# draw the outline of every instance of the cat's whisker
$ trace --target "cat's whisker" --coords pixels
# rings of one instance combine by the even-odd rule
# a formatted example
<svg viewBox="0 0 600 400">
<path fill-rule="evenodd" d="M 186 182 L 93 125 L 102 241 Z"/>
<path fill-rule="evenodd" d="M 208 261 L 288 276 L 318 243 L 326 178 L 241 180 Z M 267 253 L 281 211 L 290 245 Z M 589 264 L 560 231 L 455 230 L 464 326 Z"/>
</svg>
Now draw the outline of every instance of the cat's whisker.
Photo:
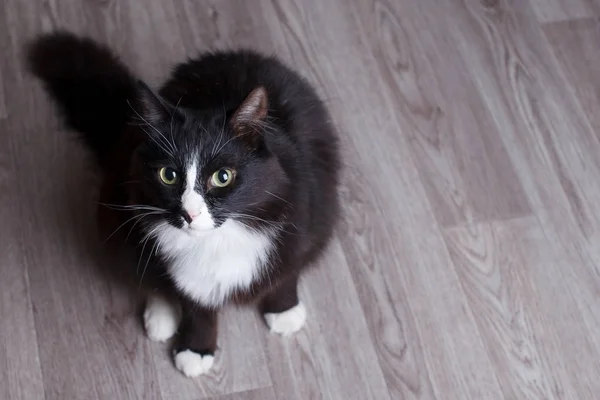
<svg viewBox="0 0 600 400">
<path fill-rule="evenodd" d="M 211 132 L 209 131 L 207 127 L 202 124 L 199 124 L 199 128 L 202 129 L 204 137 L 208 138 L 209 137 L 211 136 Z"/>
<path fill-rule="evenodd" d="M 226 109 L 224 100 L 222 100 L 223 116 L 223 122 L 221 128 L 221 132 L 224 132 L 227 120 L 227 111 Z"/>
<path fill-rule="evenodd" d="M 181 96 L 176 104 L 172 114 L 171 113 L 170 126 L 170 131 L 171 141 L 174 152 L 176 152 L 176 147 L 173 132 L 173 119 L 178 107 L 180 103 L 183 98 L 183 96 Z"/>
<path fill-rule="evenodd" d="M 156 232 L 160 230 L 165 224 L 157 224 L 151 229 L 147 231 L 144 237 L 140 242 L 142 245 L 142 249 L 140 253 L 140 256 L 136 270 L 136 274 L 138 274 L 141 263 L 146 246 L 149 240 L 155 236 Z M 139 287 L 141 287 L 142 281 L 148 265 L 153 253 L 157 254 L 159 243 L 158 239 L 154 244 L 150 252 L 140 279 Z"/>
<path fill-rule="evenodd" d="M 141 276 L 138 289 L 141 288 L 142 281 L 150 261 L 153 255 L 153 253 L 156 254 L 157 246 L 158 246 L 158 242 L 156 241 L 154 244 L 146 261 L 146 263 Z"/>
<path fill-rule="evenodd" d="M 138 223 L 144 220 L 144 217 L 146 217 L 150 215 L 157 215 L 154 213 L 146 213 L 140 218 L 136 220 L 130 229 L 126 237 L 125 238 L 125 242 L 127 242 L 131 234 Z M 157 214 L 161 214 L 163 213 L 159 213 Z"/>
<path fill-rule="evenodd" d="M 151 124 L 133 107 L 129 101 L 127 101 L 128 105 L 137 116 L 139 118 L 148 126 L 155 130 L 158 134 L 164 141 L 163 146 L 165 142 L 171 149 L 172 150 L 167 152 L 173 157 L 174 157 L 175 149 L 173 144 L 169 142 L 165 136 L 156 127 Z M 160 146 L 160 145 L 153 137 L 152 135 L 142 128 L 142 129 L 151 139 L 155 141 L 156 144 Z M 161 147 L 166 151 L 165 147 Z"/>
<path fill-rule="evenodd" d="M 112 236 L 113 236 L 123 227 L 132 220 L 142 218 L 146 216 L 160 214 L 163 212 L 152 211 L 144 213 L 135 215 L 128 219 L 116 228 L 104 241 L 104 243 L 108 242 Z"/>
<path fill-rule="evenodd" d="M 297 232 L 291 232 L 287 230 L 283 229 L 284 223 L 281 222 L 269 221 L 259 217 L 248 214 L 240 213 L 234 213 L 227 210 L 221 209 L 223 211 L 227 212 L 230 217 L 235 218 L 239 218 L 251 220 L 261 222 L 266 224 L 274 228 L 278 231 L 286 233 L 292 235 L 297 235 L 301 236 L 301 234 Z M 243 224 L 248 228 L 252 229 L 256 232 L 259 232 L 246 224 Z M 292 223 L 291 226 L 298 230 L 297 226 Z"/>
<path fill-rule="evenodd" d="M 267 120 L 264 121 L 260 120 L 261 121 L 258 120 L 254 121 L 247 121 L 246 124 L 252 128 L 257 132 L 262 135 L 264 134 L 262 133 L 270 133 L 277 132 L 276 128 L 272 122 Z"/>
<path fill-rule="evenodd" d="M 156 207 L 144 204 L 121 204 L 103 203 L 98 203 L 101 205 L 115 207 L 153 207 L 158 209 L 160 208 Z"/>
<path fill-rule="evenodd" d="M 97 203 L 110 209 L 126 211 L 135 210 L 146 210 L 166 212 L 168 210 L 161 208 L 148 205 L 136 205 L 138 204 L 130 205 L 124 205 L 104 203 Z"/>
<path fill-rule="evenodd" d="M 211 153 L 211 157 L 213 157 L 218 153 L 215 151 L 219 145 L 220 146 L 223 139 L 225 131 L 224 132 L 225 121 L 226 117 L 224 115 L 223 119 L 224 119 L 223 127 L 222 127 L 217 140 L 214 144 Z"/>
<path fill-rule="evenodd" d="M 215 153 L 215 155 L 220 153 L 221 150 L 229 143 L 233 140 L 236 139 L 236 136 L 234 136 L 229 139 L 222 145 L 221 145 Z"/>
<path fill-rule="evenodd" d="M 239 222 L 247 229 L 256 234 L 261 234 L 261 231 L 255 227 L 252 226 L 247 224 L 242 221 L 237 221 Z M 271 239 L 281 244 L 283 243 L 283 242 L 282 238 L 278 235 L 272 235 Z M 285 230 L 281 227 L 280 226 L 278 227 L 274 227 L 277 228 L 277 232 L 281 232 L 286 233 L 292 235 L 299 235 L 296 233 L 290 232 Z"/>
<path fill-rule="evenodd" d="M 126 207 L 128 208 L 122 207 L 123 208 L 110 206 L 106 208 L 108 208 L 115 211 L 157 211 L 164 212 L 166 211 L 161 209 L 150 207 Z"/>
<path fill-rule="evenodd" d="M 173 156 L 176 151 L 175 146 L 173 142 L 169 142 L 162 132 L 149 122 L 141 115 L 128 103 L 132 109 L 141 120 L 148 126 L 155 130 L 158 134 L 161 139 L 162 144 L 169 148 L 172 151 L 168 152 Z M 154 140 L 154 138 L 148 132 L 144 130 L 148 135 L 149 136 Z"/>
<path fill-rule="evenodd" d="M 141 241 L 142 245 L 142 249 L 141 250 L 140 255 L 136 269 L 136 274 L 139 274 L 139 270 L 146 246 L 151 237 L 150 235 L 146 235 L 144 239 Z M 141 284 L 141 279 L 140 282 Z"/>
<path fill-rule="evenodd" d="M 160 131 L 146 120 L 133 106 L 129 100 L 127 100 L 127 103 L 131 109 L 141 121 L 143 121 L 146 125 L 151 127 L 160 135 L 162 135 Z"/>
<path fill-rule="evenodd" d="M 224 135 L 224 131 L 221 131 L 218 138 L 218 141 L 215 141 L 215 143 L 211 152 L 211 157 L 215 157 L 217 153 L 216 151 L 217 147 L 221 145 Z"/>
<path fill-rule="evenodd" d="M 214 157 L 216 154 L 215 150 L 221 143 L 223 139 L 225 132 L 226 120 L 227 122 L 226 110 L 225 105 L 223 100 L 223 121 L 220 132 L 218 138 L 218 140 L 214 142 L 213 148 L 211 152 L 211 157 Z"/>
<path fill-rule="evenodd" d="M 292 203 L 273 193 L 269 191 L 265 190 L 264 192 L 282 201 L 291 206 L 292 206 Z"/>
<path fill-rule="evenodd" d="M 164 142 L 161 140 L 160 142 L 149 132 L 143 127 L 141 127 L 142 131 L 162 150 L 173 158 L 175 158 L 174 153 L 166 148 Z"/>
</svg>

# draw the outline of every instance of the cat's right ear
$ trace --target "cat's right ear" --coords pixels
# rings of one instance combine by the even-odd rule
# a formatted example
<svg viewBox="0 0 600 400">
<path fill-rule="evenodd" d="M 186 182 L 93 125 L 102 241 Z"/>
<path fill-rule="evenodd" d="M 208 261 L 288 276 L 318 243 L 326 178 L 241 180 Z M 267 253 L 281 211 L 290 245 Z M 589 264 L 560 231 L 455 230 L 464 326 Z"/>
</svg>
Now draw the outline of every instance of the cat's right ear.
<svg viewBox="0 0 600 400">
<path fill-rule="evenodd" d="M 136 93 L 137 95 L 134 104 L 131 105 L 134 112 L 134 118 L 137 117 L 143 122 L 148 123 L 152 125 L 170 118 L 172 111 L 170 106 L 156 93 L 147 85 L 142 81 L 138 79 Z"/>
<path fill-rule="evenodd" d="M 259 128 L 264 122 L 268 113 L 268 97 L 266 89 L 262 86 L 254 89 L 246 98 L 235 112 L 231 119 L 231 124 L 233 128 L 234 132 L 237 137 L 243 137 L 252 147 L 256 147 L 260 141 L 261 133 Z"/>
</svg>

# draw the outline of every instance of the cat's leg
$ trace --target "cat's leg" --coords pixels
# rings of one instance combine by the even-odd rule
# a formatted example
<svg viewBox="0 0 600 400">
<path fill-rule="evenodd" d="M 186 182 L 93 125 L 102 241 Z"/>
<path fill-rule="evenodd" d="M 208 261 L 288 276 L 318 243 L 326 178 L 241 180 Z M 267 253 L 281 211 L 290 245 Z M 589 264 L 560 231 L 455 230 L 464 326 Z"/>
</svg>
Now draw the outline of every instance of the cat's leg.
<svg viewBox="0 0 600 400">
<path fill-rule="evenodd" d="M 299 331 L 304 325 L 306 320 L 306 309 L 303 303 L 299 300 L 297 291 L 298 277 L 294 276 L 282 282 L 268 293 L 263 300 L 262 305 L 262 310 L 266 322 L 272 332 L 287 336 Z"/>
<path fill-rule="evenodd" d="M 174 361 L 178 370 L 188 377 L 195 377 L 207 373 L 213 365 L 217 342 L 217 311 L 205 308 L 192 301 L 186 299 L 182 301 L 182 320 L 179 331 L 179 335 L 174 351 Z"/>
<path fill-rule="evenodd" d="M 148 337 L 153 341 L 164 342 L 171 338 L 177 331 L 180 322 L 181 314 L 180 305 L 176 299 L 161 292 L 153 291 L 148 296 L 143 316 L 144 326 Z"/>
</svg>

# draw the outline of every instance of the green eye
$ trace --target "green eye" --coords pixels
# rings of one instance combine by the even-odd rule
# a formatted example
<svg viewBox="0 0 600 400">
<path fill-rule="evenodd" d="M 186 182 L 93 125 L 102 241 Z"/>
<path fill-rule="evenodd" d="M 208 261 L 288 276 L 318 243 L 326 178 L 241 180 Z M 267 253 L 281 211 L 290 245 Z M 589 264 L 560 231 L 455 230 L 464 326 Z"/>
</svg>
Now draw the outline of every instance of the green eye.
<svg viewBox="0 0 600 400">
<path fill-rule="evenodd" d="M 210 180 L 210 185 L 221 188 L 227 186 L 233 182 L 234 176 L 234 171 L 230 169 L 226 168 L 222 168 L 214 172 Z"/>
<path fill-rule="evenodd" d="M 172 185 L 176 183 L 178 179 L 177 173 L 174 169 L 167 167 L 162 167 L 159 171 L 159 176 L 162 182 L 167 185 Z"/>
</svg>

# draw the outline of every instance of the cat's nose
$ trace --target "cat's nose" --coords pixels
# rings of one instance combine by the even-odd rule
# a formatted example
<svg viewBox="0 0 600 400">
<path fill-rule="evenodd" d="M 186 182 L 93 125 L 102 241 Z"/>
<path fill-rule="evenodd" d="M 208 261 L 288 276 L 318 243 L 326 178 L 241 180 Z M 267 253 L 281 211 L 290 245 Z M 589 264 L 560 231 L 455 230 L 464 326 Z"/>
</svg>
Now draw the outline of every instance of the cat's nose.
<svg viewBox="0 0 600 400">
<path fill-rule="evenodd" d="M 183 213 L 183 217 L 187 223 L 191 223 L 199 214 L 200 216 L 200 212 L 198 211 L 185 210 Z"/>
</svg>

